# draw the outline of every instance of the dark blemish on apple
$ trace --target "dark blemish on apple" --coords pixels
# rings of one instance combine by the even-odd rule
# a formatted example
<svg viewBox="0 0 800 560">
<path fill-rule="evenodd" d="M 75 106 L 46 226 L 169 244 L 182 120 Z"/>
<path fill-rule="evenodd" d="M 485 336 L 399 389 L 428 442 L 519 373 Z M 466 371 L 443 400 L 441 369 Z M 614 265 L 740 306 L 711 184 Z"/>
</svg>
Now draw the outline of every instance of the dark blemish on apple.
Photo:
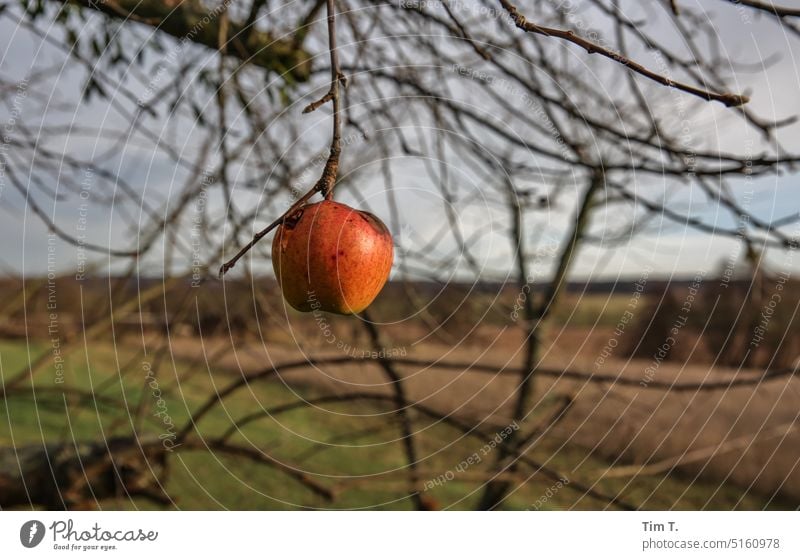
<svg viewBox="0 0 800 560">
<path fill-rule="evenodd" d="M 388 229 L 383 222 L 370 212 L 363 211 L 359 211 L 358 215 L 366 222 L 376 231 L 381 234 L 390 236 L 391 235 Z"/>
<path fill-rule="evenodd" d="M 287 230 L 293 230 L 299 222 L 303 215 L 305 208 L 301 208 L 291 215 L 284 218 L 283 224 Z"/>
<path fill-rule="evenodd" d="M 342 250 L 339 250 L 338 254 L 341 256 L 344 256 L 345 254 L 346 253 Z"/>
</svg>

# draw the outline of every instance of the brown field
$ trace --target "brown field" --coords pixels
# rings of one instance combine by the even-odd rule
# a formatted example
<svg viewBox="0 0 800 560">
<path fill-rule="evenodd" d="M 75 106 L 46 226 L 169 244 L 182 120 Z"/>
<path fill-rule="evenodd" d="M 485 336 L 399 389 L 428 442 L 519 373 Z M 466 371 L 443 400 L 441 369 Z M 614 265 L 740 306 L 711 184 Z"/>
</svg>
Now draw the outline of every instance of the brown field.
<svg viewBox="0 0 800 560">
<path fill-rule="evenodd" d="M 608 495 L 626 498 L 641 508 L 797 508 L 800 503 L 800 436 L 798 429 L 800 382 L 795 375 L 782 375 L 757 383 L 727 387 L 727 383 L 761 379 L 764 368 L 733 369 L 713 363 L 713 355 L 701 348 L 708 341 L 687 327 L 669 357 L 654 369 L 652 358 L 629 358 L 630 336 L 638 336 L 639 323 L 631 323 L 621 337 L 613 331 L 629 300 L 629 295 L 570 293 L 544 331 L 533 396 L 524 428 L 539 430 L 526 453 L 539 463 Z M 112 288 L 116 314 L 108 320 L 108 287 L 78 291 L 74 283 L 59 281 L 59 326 L 76 386 L 96 386 L 86 373 L 103 371 L 102 393 L 109 396 L 142 389 L 137 373 L 143 347 L 160 366 L 161 383 L 174 413 L 180 416 L 241 375 L 277 368 L 272 382 L 238 395 L 235 409 L 221 411 L 207 434 L 230 427 L 232 419 L 262 409 L 265 401 L 278 405 L 316 395 L 392 395 L 360 319 L 296 313 L 283 307 L 278 291 L 211 285 L 192 293 L 180 288 L 131 309 L 131 290 L 147 293 L 148 285 Z M 409 400 L 490 434 L 509 425 L 525 343 L 521 329 L 507 319 L 513 290 L 477 293 L 458 287 L 437 294 L 431 286 L 417 286 L 412 294 L 393 284 L 371 310 L 380 321 L 385 355 L 394 358 Z M 29 359 L 35 363 L 37 384 L 52 388 L 43 284 L 29 281 L 23 303 L 17 285 L 5 287 L 19 295 L 5 306 L 3 367 L 9 372 L 24 370 Z M 423 414 L 413 415 L 421 446 L 431 451 L 432 462 L 422 467 L 435 475 L 457 463 L 472 444 L 451 447 L 454 435 Z M 224 491 L 224 473 L 218 489 L 206 458 L 201 456 L 178 485 L 192 508 L 216 507 L 192 486 L 195 473 L 204 473 L 206 487 L 234 497 L 227 507 L 284 507 L 284 503 L 262 502 L 236 485 Z M 323 408 L 297 420 L 310 439 L 345 436 L 349 428 L 321 426 L 341 410 L 357 428 L 359 415 L 373 416 L 377 428 L 394 429 L 376 407 L 355 401 L 351 409 Z M 28 429 L 32 438 L 38 437 L 38 403 L 11 410 L 9 429 Z M 345 449 L 329 470 L 345 477 L 361 468 L 359 453 L 348 457 Z M 552 507 L 606 508 L 607 502 L 576 496 L 573 490 Z M 553 481 L 545 478 L 534 483 L 510 507 L 524 507 Z M 670 390 L 671 383 L 720 383 L 714 390 Z M 374 490 L 353 496 L 349 507 L 373 504 Z M 282 426 L 271 426 L 264 444 L 289 437 Z M 78 437 L 97 436 L 90 410 Z M 49 436 L 63 438 L 63 421 L 56 412 Z M 111 425 L 124 431 L 130 414 L 122 409 Z M 593 375 L 594 381 L 558 375 L 562 370 Z M 467 487 L 458 487 L 446 498 L 459 503 Z M 141 416 L 149 399 L 128 402 Z M 660 294 L 649 294 L 640 309 L 649 310 Z M 307 497 L 290 495 L 289 503 L 309 503 Z M 563 411 L 553 425 L 540 431 L 546 420 Z M 306 457 L 303 438 L 295 438 L 300 456 Z M 476 469 L 465 484 L 482 482 Z M 408 319 L 408 310 L 421 306 L 425 310 Z M 276 366 L 296 364 L 285 371 Z M 369 459 L 380 463 L 382 453 Z M 395 455 L 387 463 L 403 460 Z"/>
<path fill-rule="evenodd" d="M 590 473 L 591 482 L 607 477 L 629 477 L 633 474 L 672 475 L 727 482 L 770 498 L 778 495 L 800 504 L 800 433 L 797 428 L 800 379 L 784 377 L 757 385 L 710 391 L 675 391 L 544 378 L 537 379 L 534 409 L 547 408 L 556 398 L 568 395 L 574 403 L 558 424 L 541 437 L 574 444 L 611 462 L 610 469 Z M 455 347 L 431 340 L 406 349 L 406 357 L 420 360 L 497 365 L 497 374 L 458 369 L 402 367 L 410 399 L 474 424 L 502 427 L 512 421 L 510 409 L 517 376 L 502 374 L 502 367 L 512 368 L 521 364 L 522 340 L 516 331 L 485 328 L 475 335 L 487 345 L 468 341 Z M 595 358 L 613 332 L 609 327 L 589 329 L 573 327 L 556 333 L 541 362 L 542 367 L 587 371 L 641 380 L 648 361 L 609 358 L 601 368 L 594 367 Z M 317 359 L 344 356 L 320 338 L 304 338 L 300 347 L 287 341 L 238 343 L 233 347 L 230 340 L 222 337 L 204 341 L 206 353 L 222 352 L 221 363 L 234 375 L 255 372 L 278 364 L 296 362 L 310 355 Z M 326 393 L 371 392 L 390 394 L 379 368 L 367 362 L 293 370 L 280 376 L 286 386 L 324 388 Z M 758 377 L 761 371 L 666 363 L 660 364 L 655 377 L 659 382 L 728 380 L 739 377 Z M 172 339 L 172 347 L 177 355 L 189 356 L 197 354 L 196 338 Z M 573 472 L 585 473 L 579 461 Z"/>
</svg>

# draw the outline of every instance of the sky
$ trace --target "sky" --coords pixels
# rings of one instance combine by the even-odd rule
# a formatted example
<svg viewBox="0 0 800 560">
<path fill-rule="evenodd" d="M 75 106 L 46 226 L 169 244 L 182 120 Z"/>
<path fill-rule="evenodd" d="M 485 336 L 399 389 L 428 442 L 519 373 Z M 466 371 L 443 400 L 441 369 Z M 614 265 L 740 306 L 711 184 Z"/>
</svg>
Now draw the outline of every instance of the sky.
<svg viewBox="0 0 800 560">
<path fill-rule="evenodd" d="M 654 219 L 644 231 L 623 244 L 585 244 L 575 262 L 572 278 L 601 280 L 636 277 L 645 266 L 660 275 L 684 277 L 713 271 L 739 253 L 740 245 L 735 239 L 709 236 L 664 220 Z M 718 31 L 731 50 L 727 54 L 737 61 L 752 62 L 780 53 L 780 59 L 763 73 L 738 75 L 739 91 L 752 93 L 751 107 L 761 116 L 782 118 L 800 113 L 800 74 L 792 47 L 798 46 L 778 26 L 750 13 L 746 22 L 737 10 L 719 10 Z M 110 261 L 102 255 L 86 254 L 62 241 L 49 238 L 47 229 L 33 213 L 28 200 L 5 182 L 0 189 L 0 273 L 8 275 L 41 275 L 55 268 L 60 273 L 71 273 L 88 258 L 105 269 Z M 442 227 L 444 201 L 423 183 L 428 180 L 419 161 L 397 158 L 394 187 L 405 211 L 400 224 L 391 224 L 394 235 L 412 246 L 423 246 L 436 239 Z M 148 146 L 127 145 L 123 154 L 106 154 L 129 183 L 141 189 L 141 196 L 160 209 L 174 201 L 181 186 L 175 165 Z M 460 209 L 457 216 L 466 238 L 474 238 L 469 248 L 488 277 L 495 279 L 509 273 L 512 251 L 503 227 L 504 210 L 480 204 Z M 0 75 L 6 84 L 27 74 L 32 67 L 43 68 L 57 63 L 60 54 L 5 18 L 0 18 Z M 48 206 L 56 222 L 71 232 L 87 211 L 85 237 L 102 245 L 123 246 L 142 233 L 124 226 L 119 215 L 92 206 L 87 210 L 80 206 L 80 196 Z M 799 212 L 798 173 L 738 182 L 734 190 L 748 201 L 749 208 L 761 219 L 770 220 Z M 576 191 L 545 212 L 528 218 L 540 227 L 534 227 L 526 244 L 547 251 L 552 239 L 559 239 L 573 215 Z M 703 140 L 718 144 L 719 149 L 740 151 L 743 129 L 727 124 L 722 106 L 711 104 L 693 120 L 695 125 L 703 123 L 708 135 Z M 670 202 L 674 207 L 724 228 L 735 227 L 735 220 L 694 192 L 680 192 Z M 111 128 L 124 125 L 103 102 L 75 105 L 72 121 Z M 67 70 L 52 79 L 51 101 L 72 103 L 70 92 L 82 85 L 77 71 Z M 112 148 L 99 137 L 71 137 L 70 150 L 96 155 Z M 463 192 L 480 198 L 485 185 L 451 161 L 451 172 L 462 182 Z M 360 192 L 377 215 L 389 215 L 378 185 Z M 157 249 L 141 266 L 141 274 L 158 276 L 163 273 L 163 250 Z M 596 226 L 624 223 L 619 208 L 599 209 L 593 217 Z M 772 268 L 800 270 L 800 260 L 774 251 L 768 259 Z M 781 142 L 800 153 L 800 123 L 780 131 Z M 30 114 L 31 104 L 22 99 L 18 116 L 28 123 L 49 122 L 50 116 Z M 442 238 L 431 250 L 432 259 L 453 253 L 452 239 Z M 192 150 L 191 130 L 167 130 L 187 152 Z M 446 274 L 451 278 L 467 278 L 471 275 L 463 258 Z M 0 107 L 0 127 L 8 125 L 14 108 Z M 61 169 L 78 185 L 84 179 L 79 170 Z M 345 189 L 340 201 L 354 204 L 360 201 Z M 381 171 L 375 163 L 363 176 L 378 177 Z M 303 125 L 313 134 L 318 121 L 309 120 Z M 652 192 L 650 184 L 634 185 L 644 193 Z M 240 195 L 254 199 L 246 204 L 259 204 L 258 195 Z M 187 269 L 178 262 L 173 273 Z M 671 103 L 669 95 L 656 103 Z M 212 198 L 210 204 L 222 203 Z M 120 272 L 119 264 L 111 269 Z"/>
</svg>

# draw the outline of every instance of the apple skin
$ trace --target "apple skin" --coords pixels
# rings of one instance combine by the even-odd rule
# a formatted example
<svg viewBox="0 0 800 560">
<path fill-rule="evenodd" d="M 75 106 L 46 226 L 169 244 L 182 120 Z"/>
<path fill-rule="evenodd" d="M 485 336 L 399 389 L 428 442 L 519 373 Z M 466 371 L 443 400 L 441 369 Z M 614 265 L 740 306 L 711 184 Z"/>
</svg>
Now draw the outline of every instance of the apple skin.
<svg viewBox="0 0 800 560">
<path fill-rule="evenodd" d="M 358 313 L 366 308 L 376 297 L 388 279 L 393 260 L 393 239 L 387 227 L 374 215 L 333 201 L 326 200 L 303 207 L 277 228 L 272 247 L 273 267 L 285 299 L 293 308 L 303 312 L 319 309 L 329 312 L 346 315 Z"/>
</svg>

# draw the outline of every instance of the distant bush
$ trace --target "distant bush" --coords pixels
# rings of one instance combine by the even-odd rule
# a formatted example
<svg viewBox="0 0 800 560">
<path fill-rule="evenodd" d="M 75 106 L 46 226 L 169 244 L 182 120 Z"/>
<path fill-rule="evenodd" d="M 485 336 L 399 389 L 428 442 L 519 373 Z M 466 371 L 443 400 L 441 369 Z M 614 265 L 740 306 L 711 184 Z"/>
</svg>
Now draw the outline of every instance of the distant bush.
<svg viewBox="0 0 800 560">
<path fill-rule="evenodd" d="M 792 281 L 785 275 L 773 275 L 761 274 L 752 281 L 725 281 L 717 279 L 700 279 L 692 295 L 691 286 L 667 287 L 663 293 L 648 293 L 649 307 L 637 316 L 631 328 L 626 332 L 621 345 L 625 354 L 630 357 L 659 361 L 710 363 L 732 367 L 780 368 L 793 366 L 800 356 L 800 282 Z"/>
</svg>

